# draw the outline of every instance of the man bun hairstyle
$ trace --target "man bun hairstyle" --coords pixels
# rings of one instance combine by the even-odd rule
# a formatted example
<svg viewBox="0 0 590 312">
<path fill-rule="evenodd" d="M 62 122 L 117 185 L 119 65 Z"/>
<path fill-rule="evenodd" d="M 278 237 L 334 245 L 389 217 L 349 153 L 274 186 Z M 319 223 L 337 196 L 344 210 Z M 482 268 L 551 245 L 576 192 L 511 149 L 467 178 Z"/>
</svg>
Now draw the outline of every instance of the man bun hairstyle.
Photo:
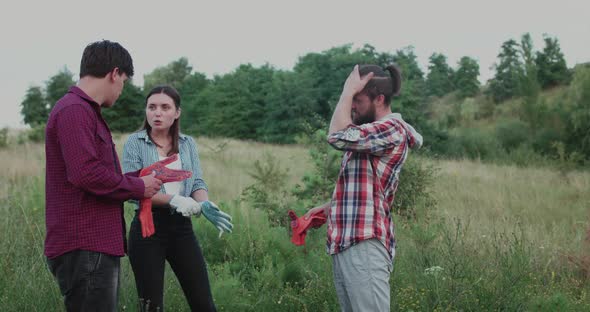
<svg viewBox="0 0 590 312">
<path fill-rule="evenodd" d="M 393 92 L 392 96 L 399 96 L 401 88 L 401 71 L 398 66 L 394 64 L 389 64 L 391 65 L 386 66 L 386 70 L 389 71 L 392 81 Z"/>
<path fill-rule="evenodd" d="M 392 97 L 398 96 L 400 94 L 401 84 L 401 72 L 398 66 L 394 64 L 390 64 L 383 69 L 382 67 L 375 65 L 359 65 L 359 73 L 361 77 L 366 75 L 372 71 L 374 74 L 373 78 L 368 82 L 361 93 L 366 94 L 373 101 L 378 95 L 383 94 L 385 98 L 385 102 L 390 103 Z"/>
</svg>

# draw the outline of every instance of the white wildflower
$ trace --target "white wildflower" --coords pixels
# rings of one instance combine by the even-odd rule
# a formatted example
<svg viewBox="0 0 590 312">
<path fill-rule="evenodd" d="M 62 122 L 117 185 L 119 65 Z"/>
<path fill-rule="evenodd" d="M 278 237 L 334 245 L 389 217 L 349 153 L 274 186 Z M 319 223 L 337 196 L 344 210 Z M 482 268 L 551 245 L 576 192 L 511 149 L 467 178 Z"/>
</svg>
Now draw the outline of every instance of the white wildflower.
<svg viewBox="0 0 590 312">
<path fill-rule="evenodd" d="M 435 275 L 443 271 L 444 269 L 442 267 L 438 266 L 434 266 L 426 269 L 425 270 L 424 274 L 429 275 Z"/>
</svg>

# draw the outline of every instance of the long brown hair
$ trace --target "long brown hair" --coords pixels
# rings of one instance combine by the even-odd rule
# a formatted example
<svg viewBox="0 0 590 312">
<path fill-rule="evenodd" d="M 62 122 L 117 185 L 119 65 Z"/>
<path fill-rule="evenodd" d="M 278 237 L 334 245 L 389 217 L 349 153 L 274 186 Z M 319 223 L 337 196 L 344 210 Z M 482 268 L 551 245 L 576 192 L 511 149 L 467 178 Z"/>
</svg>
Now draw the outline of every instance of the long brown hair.
<svg viewBox="0 0 590 312">
<path fill-rule="evenodd" d="M 153 88 L 147 95 L 145 100 L 145 104 L 147 107 L 147 102 L 149 98 L 153 95 L 162 93 L 168 96 L 172 99 L 177 110 L 180 110 L 181 99 L 179 94 L 177 90 L 171 86 L 167 85 L 161 85 Z M 169 130 L 169 134 L 171 135 L 172 139 L 172 147 L 167 154 L 167 156 L 174 154 L 179 152 L 180 123 L 180 118 L 176 118 Z M 141 129 L 142 130 L 146 130 L 147 134 L 150 139 L 157 147 L 163 147 L 154 141 L 151 135 L 151 131 L 152 129 L 147 120 L 147 115 Z"/>
</svg>

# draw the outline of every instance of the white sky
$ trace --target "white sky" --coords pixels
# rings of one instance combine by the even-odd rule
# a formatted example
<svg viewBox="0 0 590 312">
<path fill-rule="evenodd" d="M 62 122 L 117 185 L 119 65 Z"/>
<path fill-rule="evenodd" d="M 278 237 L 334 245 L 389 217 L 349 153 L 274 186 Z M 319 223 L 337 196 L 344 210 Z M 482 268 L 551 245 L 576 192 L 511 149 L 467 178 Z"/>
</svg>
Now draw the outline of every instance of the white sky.
<svg viewBox="0 0 590 312">
<path fill-rule="evenodd" d="M 433 52 L 444 53 L 453 68 L 461 56 L 467 55 L 479 61 L 482 83 L 494 75 L 490 68 L 495 61 L 501 44 L 511 38 L 519 40 L 523 33 L 530 32 L 537 50 L 543 48 L 542 33 L 559 38 L 568 66 L 590 61 L 590 0 L 523 0 L 371 1 L 324 1 L 320 0 L 276 1 L 251 0 L 245 1 L 115 1 L 109 0 L 87 1 L 40 1 L 20 0 L 3 7 L 0 16 L 0 127 L 23 127 L 20 106 L 27 88 L 32 85 L 44 85 L 45 81 L 65 66 L 77 76 L 82 52 L 87 43 L 102 39 L 118 41 L 130 51 L 134 60 L 136 85 L 143 85 L 143 75 L 182 56 L 187 57 L 194 70 L 206 73 L 210 77 L 232 71 L 240 64 L 251 63 L 257 66 L 268 63 L 282 69 L 291 69 L 299 57 L 310 52 L 320 52 L 335 46 L 351 43 L 357 48 L 368 42 L 380 52 L 393 52 L 409 44 L 415 47 L 422 69 L 426 74 L 428 58 Z"/>
</svg>

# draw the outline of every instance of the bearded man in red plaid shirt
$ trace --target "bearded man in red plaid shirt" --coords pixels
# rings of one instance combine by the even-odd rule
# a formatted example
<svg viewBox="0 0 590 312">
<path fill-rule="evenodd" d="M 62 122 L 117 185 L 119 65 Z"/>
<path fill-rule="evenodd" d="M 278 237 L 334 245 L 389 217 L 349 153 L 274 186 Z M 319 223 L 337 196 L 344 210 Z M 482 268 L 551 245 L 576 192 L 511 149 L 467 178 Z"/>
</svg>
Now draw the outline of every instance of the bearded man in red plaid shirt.
<svg viewBox="0 0 590 312">
<path fill-rule="evenodd" d="M 390 311 L 390 289 L 389 280 L 395 254 L 395 239 L 391 208 L 399 182 L 399 175 L 410 148 L 416 148 L 422 146 L 422 136 L 398 114 L 391 111 L 391 99 L 399 94 L 401 83 L 401 73 L 395 65 L 386 66 L 385 70 L 375 65 L 357 65 L 347 78 L 330 124 L 328 143 L 344 153 L 336 186 L 330 202 L 312 209 L 306 214 L 307 218 L 322 209 L 327 216 L 328 229 L 327 250 L 332 256 L 335 286 L 342 311 Z"/>
</svg>

